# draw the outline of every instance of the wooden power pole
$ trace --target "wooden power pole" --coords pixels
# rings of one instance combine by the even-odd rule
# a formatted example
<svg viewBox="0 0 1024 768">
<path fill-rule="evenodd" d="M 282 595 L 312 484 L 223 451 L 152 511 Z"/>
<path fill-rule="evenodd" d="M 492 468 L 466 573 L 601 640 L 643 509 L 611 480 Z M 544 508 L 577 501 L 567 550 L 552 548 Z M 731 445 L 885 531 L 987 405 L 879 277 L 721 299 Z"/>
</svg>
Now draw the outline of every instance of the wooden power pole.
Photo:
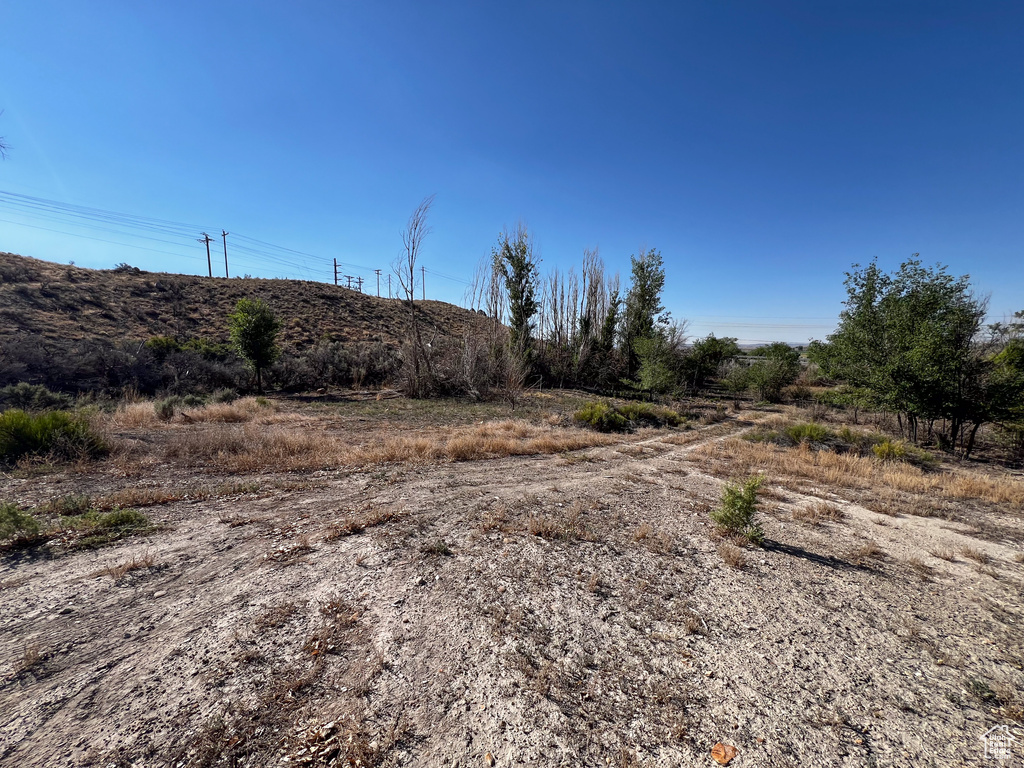
<svg viewBox="0 0 1024 768">
<path fill-rule="evenodd" d="M 226 277 L 229 277 L 228 268 L 228 260 L 226 242 L 226 238 L 229 233 L 222 229 L 222 235 L 224 247 L 225 271 Z"/>
<path fill-rule="evenodd" d="M 425 267 L 421 265 L 421 284 L 422 300 L 426 301 L 425 300 Z"/>
<path fill-rule="evenodd" d="M 208 260 L 208 267 L 209 277 L 212 277 L 212 264 L 210 252 L 210 243 L 213 239 L 206 233 L 202 231 L 203 238 L 196 240 L 201 243 L 205 243 Z"/>
<path fill-rule="evenodd" d="M 381 272 L 380 268 L 375 270 L 377 281 L 377 297 L 380 298 L 380 276 Z"/>
</svg>

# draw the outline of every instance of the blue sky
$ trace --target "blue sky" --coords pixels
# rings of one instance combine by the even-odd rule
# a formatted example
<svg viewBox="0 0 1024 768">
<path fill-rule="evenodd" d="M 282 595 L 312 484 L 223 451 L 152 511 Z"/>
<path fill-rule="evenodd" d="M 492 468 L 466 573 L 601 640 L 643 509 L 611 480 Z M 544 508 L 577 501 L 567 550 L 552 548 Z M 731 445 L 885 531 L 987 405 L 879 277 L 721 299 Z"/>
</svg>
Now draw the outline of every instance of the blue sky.
<svg viewBox="0 0 1024 768">
<path fill-rule="evenodd" d="M 84 228 L 54 210 L 28 212 L 0 196 L 0 250 L 103 269 L 123 261 L 149 270 L 206 273 L 205 253 L 194 237 L 227 229 L 233 274 L 330 279 L 334 257 L 365 278 L 394 261 L 407 215 L 426 194 L 437 194 L 424 253 L 428 297 L 462 303 L 465 284 L 502 229 L 523 220 L 533 232 L 543 267 L 579 264 L 584 247 L 598 247 L 609 268 L 628 276 L 629 256 L 643 246 L 661 249 L 667 272 L 665 303 L 676 318 L 689 318 L 692 332 L 800 342 L 827 334 L 842 304 L 844 270 L 875 257 L 889 269 L 914 253 L 972 277 L 996 318 L 1024 307 L 1024 6 L 1018 2 L 606 3 L 66 2 L 6 2 L 0 60 L 0 133 L 12 149 L 0 168 L 0 191 L 185 224 L 162 232 L 127 229 L 120 220 Z M 287 254 L 236 234 L 300 251 Z"/>
</svg>

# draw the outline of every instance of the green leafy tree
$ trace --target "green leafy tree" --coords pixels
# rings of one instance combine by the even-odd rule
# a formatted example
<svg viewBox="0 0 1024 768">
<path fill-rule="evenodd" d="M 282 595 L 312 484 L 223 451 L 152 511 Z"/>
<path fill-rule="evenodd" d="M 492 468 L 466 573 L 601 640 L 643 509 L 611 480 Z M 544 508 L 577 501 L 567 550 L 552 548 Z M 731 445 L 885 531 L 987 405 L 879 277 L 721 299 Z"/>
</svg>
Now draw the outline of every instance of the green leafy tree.
<svg viewBox="0 0 1024 768">
<path fill-rule="evenodd" d="M 262 393 L 262 371 L 276 360 L 280 353 L 276 341 L 281 325 L 269 306 L 260 299 L 243 299 L 239 300 L 233 313 L 229 315 L 230 332 L 231 340 L 238 353 L 254 371 L 257 379 L 257 390 Z"/>
<path fill-rule="evenodd" d="M 683 371 L 687 388 L 692 392 L 699 392 L 705 389 L 709 380 L 717 374 L 723 363 L 738 356 L 740 352 L 736 338 L 727 337 L 717 338 L 713 333 L 705 338 L 695 341 L 683 364 Z"/>
<path fill-rule="evenodd" d="M 631 256 L 631 285 L 626 297 L 623 324 L 623 350 L 626 357 L 627 376 L 632 376 L 639 364 L 636 343 L 639 339 L 649 338 L 658 333 L 662 333 L 669 323 L 669 316 L 661 302 L 661 298 L 665 282 L 665 273 L 661 253 L 654 249 Z"/>
<path fill-rule="evenodd" d="M 875 262 L 847 274 L 846 285 L 848 297 L 836 332 L 829 336 L 827 347 L 812 351 L 824 374 L 840 379 L 855 387 L 867 389 L 882 408 L 896 413 L 909 440 L 919 441 L 921 423 L 927 425 L 929 434 L 937 421 L 944 420 L 947 429 L 939 437 L 940 441 L 969 455 L 978 426 L 992 418 L 992 350 L 981 343 L 980 330 L 986 311 L 986 302 L 973 294 L 968 276 L 954 277 L 944 267 L 926 268 L 914 257 L 892 274 L 883 273 Z"/>
<path fill-rule="evenodd" d="M 747 386 L 755 390 L 760 401 L 776 402 L 780 399 L 782 390 L 796 380 L 800 372 L 800 353 L 785 343 L 777 342 L 755 350 L 752 354 L 760 359 L 755 361 L 747 368 L 746 375 Z"/>
<path fill-rule="evenodd" d="M 539 281 L 538 258 L 534 255 L 532 240 L 525 226 L 520 224 L 512 234 L 505 230 L 499 237 L 499 243 L 492 253 L 493 260 L 504 281 L 509 304 L 510 326 L 510 346 L 524 361 L 529 359 L 532 346 L 533 319 L 539 307 L 537 295 Z"/>
</svg>

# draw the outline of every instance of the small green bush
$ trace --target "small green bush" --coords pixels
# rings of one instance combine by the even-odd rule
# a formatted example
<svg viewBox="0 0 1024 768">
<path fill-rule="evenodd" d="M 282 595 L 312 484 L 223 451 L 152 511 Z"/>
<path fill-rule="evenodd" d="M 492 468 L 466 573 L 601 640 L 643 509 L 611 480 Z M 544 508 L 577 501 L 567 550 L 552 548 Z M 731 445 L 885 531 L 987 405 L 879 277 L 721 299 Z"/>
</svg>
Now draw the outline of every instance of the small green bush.
<svg viewBox="0 0 1024 768">
<path fill-rule="evenodd" d="M 593 401 L 586 404 L 573 415 L 576 422 L 604 432 L 623 432 L 635 426 L 679 426 L 685 422 L 685 418 L 675 411 L 668 408 L 647 403 L 630 402 L 616 407 L 597 401 Z"/>
<path fill-rule="evenodd" d="M 797 444 L 803 442 L 820 443 L 825 441 L 834 436 L 828 428 L 813 422 L 806 423 L 795 424 L 785 429 L 787 435 Z"/>
<path fill-rule="evenodd" d="M 644 403 L 631 402 L 619 406 L 615 409 L 629 421 L 635 424 L 644 424 L 650 426 L 678 426 L 686 420 L 677 412 L 665 407 Z"/>
<path fill-rule="evenodd" d="M 0 540 L 15 542 L 31 541 L 39 537 L 41 532 L 41 525 L 30 512 L 22 510 L 17 504 L 6 502 L 0 502 Z"/>
<path fill-rule="evenodd" d="M 183 397 L 180 404 L 184 407 L 191 408 L 202 407 L 207 403 L 204 397 L 189 394 Z"/>
<path fill-rule="evenodd" d="M 602 432 L 618 432 L 625 431 L 628 427 L 629 422 L 620 412 L 604 403 L 594 401 L 586 404 L 574 413 L 574 421 Z"/>
<path fill-rule="evenodd" d="M 132 509 L 115 509 L 109 512 L 98 514 L 95 518 L 95 528 L 112 529 L 137 528 L 146 527 L 150 524 L 148 518 L 139 511 Z"/>
<path fill-rule="evenodd" d="M 13 464 L 25 456 L 42 456 L 63 459 L 92 458 L 105 454 L 107 449 L 104 443 L 93 431 L 85 420 L 63 411 L 52 411 L 33 415 L 17 409 L 0 413 L 0 463 Z"/>
<path fill-rule="evenodd" d="M 211 396 L 211 401 L 215 403 L 231 403 L 238 399 L 238 395 L 234 390 L 226 389 L 220 389 L 214 392 Z"/>
<path fill-rule="evenodd" d="M 930 453 L 900 440 L 896 441 L 885 439 L 872 446 L 873 453 L 880 461 L 887 462 L 902 461 L 926 468 L 937 464 L 934 456 Z"/>
<path fill-rule="evenodd" d="M 171 396 L 158 401 L 154 402 L 154 409 L 157 416 L 160 420 L 169 421 L 174 417 L 176 411 L 182 404 L 182 398 L 178 396 Z"/>
<path fill-rule="evenodd" d="M 41 507 L 41 511 L 50 514 L 55 514 L 62 517 L 67 517 L 81 515 L 89 512 L 92 508 L 92 500 L 88 495 L 80 494 L 69 495 L 53 498 Z"/>
<path fill-rule="evenodd" d="M 730 533 L 742 535 L 754 544 L 761 544 L 764 539 L 764 532 L 756 519 L 757 505 L 757 492 L 763 481 L 762 477 L 756 476 L 748 479 L 741 485 L 727 484 L 723 492 L 721 507 L 709 513 L 712 519 L 722 529 Z"/>
<path fill-rule="evenodd" d="M 38 411 L 69 407 L 72 403 L 72 398 L 64 394 L 52 392 L 44 386 L 30 384 L 26 382 L 20 382 L 0 389 L 0 408 L 15 408 L 26 410 Z"/>
</svg>

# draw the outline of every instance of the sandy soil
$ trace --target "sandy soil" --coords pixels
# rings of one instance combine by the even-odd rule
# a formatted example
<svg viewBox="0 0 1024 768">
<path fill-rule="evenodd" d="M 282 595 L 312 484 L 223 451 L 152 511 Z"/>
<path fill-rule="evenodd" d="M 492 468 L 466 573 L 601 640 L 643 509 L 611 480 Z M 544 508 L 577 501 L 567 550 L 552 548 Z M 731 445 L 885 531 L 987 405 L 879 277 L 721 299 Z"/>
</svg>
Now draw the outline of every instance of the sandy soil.
<svg viewBox="0 0 1024 768">
<path fill-rule="evenodd" d="M 96 550 L 47 555 L 38 550 L 9 551 L 0 562 L 0 760 L 3 766 L 400 765 L 434 766 L 714 765 L 709 750 L 719 741 L 739 749 L 732 766 L 944 766 L 984 764 L 981 734 L 1006 723 L 1021 737 L 1022 653 L 1022 510 L 965 504 L 955 518 L 881 515 L 830 489 L 767 484 L 764 549 L 746 549 L 744 567 L 726 565 L 709 515 L 723 484 L 688 453 L 744 427 L 735 421 L 708 427 L 685 444 L 671 431 L 623 438 L 623 443 L 564 455 L 241 477 L 206 476 L 204 482 L 258 482 L 257 492 L 167 503 L 144 510 L 161 529 Z M 57 478 L 2 478 L 6 499 L 110 486 L 116 481 L 70 472 Z M 794 521 L 791 512 L 825 497 L 846 515 L 813 525 Z M 104 569 L 133 561 L 152 563 L 116 578 Z M 168 468 L 145 482 L 173 485 L 176 470 Z M 988 556 L 986 565 L 962 555 L 966 547 Z"/>
</svg>

